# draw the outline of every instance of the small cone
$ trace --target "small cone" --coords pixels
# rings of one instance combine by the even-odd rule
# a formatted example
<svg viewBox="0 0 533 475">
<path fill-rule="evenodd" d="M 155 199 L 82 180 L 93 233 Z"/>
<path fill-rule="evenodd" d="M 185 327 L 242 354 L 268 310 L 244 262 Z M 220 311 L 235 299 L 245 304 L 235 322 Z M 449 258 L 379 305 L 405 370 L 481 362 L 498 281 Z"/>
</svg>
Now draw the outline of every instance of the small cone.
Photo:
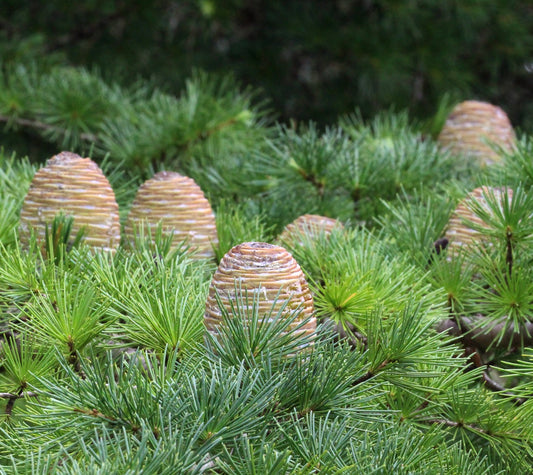
<svg viewBox="0 0 533 475">
<path fill-rule="evenodd" d="M 304 319 L 311 317 L 303 328 L 298 329 L 301 334 L 312 335 L 316 329 L 316 320 L 313 314 L 314 309 L 312 296 L 304 275 L 299 265 L 288 251 L 282 247 L 260 242 L 246 242 L 232 248 L 223 258 L 212 280 L 206 305 L 205 322 L 207 330 L 213 332 L 222 322 L 222 313 L 217 302 L 216 296 L 217 292 L 223 306 L 230 312 L 231 308 L 231 303 L 236 301 L 236 285 L 252 294 L 259 292 L 259 300 L 258 304 L 260 317 L 269 314 L 276 300 L 277 302 L 271 314 L 275 315 L 285 302 L 290 299 L 285 311 L 288 313 L 301 306 L 302 311 L 297 320 L 292 323 L 290 331 Z"/>
<path fill-rule="evenodd" d="M 488 227 L 472 210 L 470 204 L 473 200 L 486 206 L 486 196 L 492 194 L 500 201 L 503 197 L 503 190 L 496 188 L 483 186 L 475 189 L 462 201 L 458 205 L 451 217 L 445 235 L 449 242 L 448 247 L 451 253 L 456 252 L 463 247 L 475 245 L 481 238 L 480 232 L 469 227 L 464 221 L 467 220 L 483 227 Z M 512 190 L 507 188 L 507 194 L 509 201 L 512 197 Z"/>
<path fill-rule="evenodd" d="M 282 243 L 284 243 L 290 246 L 297 244 L 302 244 L 301 239 L 303 235 L 307 235 L 313 238 L 323 233 L 328 236 L 335 228 L 343 228 L 342 223 L 338 220 L 318 215 L 306 214 L 299 217 L 291 223 L 286 226 L 278 239 Z"/>
<path fill-rule="evenodd" d="M 70 152 L 62 152 L 48 160 L 46 166 L 36 172 L 22 206 L 20 220 L 20 229 L 21 241 L 27 245 L 33 228 L 38 241 L 44 242 L 46 231 L 46 225 L 51 223 L 55 216 L 61 212 L 74 218 L 72 233 L 73 238 L 83 227 L 84 233 L 84 242 L 88 245 L 114 251 L 120 244 L 119 210 L 114 193 L 108 181 L 96 163 L 89 159 Z"/>
<path fill-rule="evenodd" d="M 162 171 L 156 174 L 140 187 L 130 210 L 125 230 L 127 236 L 133 243 L 135 239 L 135 228 L 146 225 L 153 230 L 161 223 L 164 237 L 173 234 L 173 245 L 177 245 L 186 240 L 193 250 L 197 250 L 197 255 L 207 258 L 214 258 L 213 246 L 218 243 L 215 219 L 211 206 L 200 188 L 193 179 L 181 175 L 175 172 Z"/>
<path fill-rule="evenodd" d="M 492 148 L 494 145 L 499 146 L 508 151 L 513 148 L 515 141 L 515 135 L 509 119 L 505 112 L 500 108 L 489 103 L 477 101 L 466 101 L 457 105 L 449 115 L 437 141 L 446 149 L 457 155 L 467 155 L 476 157 L 483 166 L 499 162 L 502 158 L 498 151 Z"/>
</svg>

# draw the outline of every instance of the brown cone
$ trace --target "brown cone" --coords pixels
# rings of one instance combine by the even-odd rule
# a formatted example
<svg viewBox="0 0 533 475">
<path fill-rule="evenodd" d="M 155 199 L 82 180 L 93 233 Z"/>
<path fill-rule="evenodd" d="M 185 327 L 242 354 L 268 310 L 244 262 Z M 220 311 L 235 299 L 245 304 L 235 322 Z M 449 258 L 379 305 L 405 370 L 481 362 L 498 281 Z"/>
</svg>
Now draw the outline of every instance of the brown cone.
<svg viewBox="0 0 533 475">
<path fill-rule="evenodd" d="M 231 303 L 236 301 L 236 284 L 240 289 L 249 291 L 251 297 L 255 292 L 259 292 L 259 316 L 269 314 L 277 297 L 273 313 L 274 315 L 286 301 L 290 299 L 286 309 L 287 314 L 299 307 L 303 310 L 298 318 L 290 327 L 291 331 L 304 319 L 311 317 L 303 328 L 298 331 L 309 336 L 316 331 L 316 320 L 313 314 L 314 310 L 313 299 L 304 275 L 299 265 L 288 251 L 282 247 L 260 242 L 246 242 L 232 248 L 223 258 L 212 280 L 206 305 L 205 322 L 208 331 L 216 332 L 216 328 L 222 323 L 222 314 L 216 299 L 217 291 L 222 304 L 226 310 L 231 311 Z"/>
<path fill-rule="evenodd" d="M 212 246 L 218 243 L 215 219 L 211 206 L 200 188 L 193 179 L 174 172 L 163 171 L 156 174 L 140 187 L 130 210 L 125 229 L 126 236 L 133 242 L 135 237 L 135 229 L 144 224 L 153 230 L 161 223 L 164 237 L 173 234 L 173 243 L 176 247 L 182 242 L 186 240 L 193 250 L 197 250 L 197 255 L 207 258 L 214 258 L 214 252 Z"/>
<path fill-rule="evenodd" d="M 513 148 L 515 141 L 515 135 L 509 119 L 505 112 L 500 108 L 489 103 L 477 101 L 466 101 L 457 105 L 449 115 L 437 141 L 445 148 L 458 155 L 469 155 L 477 158 L 481 165 L 489 165 L 501 161 L 502 157 L 492 146 L 499 146 L 508 151 Z"/>
<path fill-rule="evenodd" d="M 116 249 L 120 243 L 120 234 L 119 211 L 115 196 L 109 182 L 95 162 L 71 152 L 62 152 L 48 160 L 46 166 L 37 171 L 32 181 L 22 207 L 20 219 L 20 233 L 22 243 L 28 243 L 32 228 L 39 242 L 44 240 L 47 223 L 51 223 L 54 217 L 61 212 L 74 218 L 72 236 L 84 228 L 84 242 L 91 246 L 111 250 Z"/>
<path fill-rule="evenodd" d="M 472 210 L 470 204 L 473 200 L 483 204 L 487 203 L 485 197 L 492 193 L 498 199 L 503 199 L 503 193 L 502 189 L 483 186 L 475 189 L 463 200 L 459 204 L 452 215 L 449 221 L 445 236 L 449 242 L 449 252 L 457 252 L 461 247 L 475 245 L 477 241 L 481 238 L 480 232 L 470 228 L 465 222 L 465 220 L 473 222 L 482 227 L 488 227 Z M 509 201 L 512 197 L 512 190 L 507 188 L 507 194 Z"/>
<path fill-rule="evenodd" d="M 329 235 L 334 229 L 343 227 L 342 223 L 338 220 L 318 215 L 306 214 L 299 217 L 291 223 L 286 226 L 277 240 L 290 246 L 297 244 L 302 244 L 301 239 L 302 235 L 308 235 L 312 237 L 316 237 L 322 233 Z"/>
</svg>

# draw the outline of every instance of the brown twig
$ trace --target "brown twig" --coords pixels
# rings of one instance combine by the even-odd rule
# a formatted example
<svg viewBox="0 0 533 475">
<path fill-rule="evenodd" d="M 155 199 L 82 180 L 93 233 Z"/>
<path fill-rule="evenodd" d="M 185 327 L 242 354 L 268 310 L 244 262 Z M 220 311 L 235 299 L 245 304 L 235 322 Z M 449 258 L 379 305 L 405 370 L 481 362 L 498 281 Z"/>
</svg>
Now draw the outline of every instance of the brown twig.
<svg viewBox="0 0 533 475">
<path fill-rule="evenodd" d="M 469 424 L 462 422 L 458 422 L 446 419 L 430 419 L 426 420 L 421 420 L 422 423 L 435 424 L 443 425 L 448 427 L 459 428 L 463 428 L 471 430 L 479 433 L 486 434 L 490 435 L 490 432 L 474 424 Z"/>
<path fill-rule="evenodd" d="M 318 192 L 321 197 L 324 195 L 325 188 L 325 184 L 322 182 L 313 174 L 312 173 L 308 174 L 303 168 L 299 167 L 298 172 L 304 179 L 310 183 L 316 188 Z"/>
<path fill-rule="evenodd" d="M 19 392 L 15 394 L 11 393 L 0 393 L 3 398 L 9 398 L 6 404 L 5 411 L 4 411 L 7 416 L 11 416 L 13 411 L 16 400 L 26 397 L 36 397 L 38 393 L 24 393 L 22 387 Z"/>
<path fill-rule="evenodd" d="M 33 392 L 24 392 L 16 394 L 16 393 L 1 392 L 0 394 L 0 398 L 5 399 L 20 399 L 28 397 L 35 397 L 39 396 L 39 393 Z"/>
<path fill-rule="evenodd" d="M 367 381 L 377 374 L 378 372 L 387 366 L 390 362 L 389 360 L 385 360 L 375 369 L 374 370 L 370 370 L 352 383 L 352 386 L 355 386 Z"/>
<path fill-rule="evenodd" d="M 49 131 L 61 134 L 65 134 L 65 130 L 55 126 L 50 125 L 38 120 L 29 119 L 20 117 L 11 117 L 3 115 L 0 115 L 0 122 L 5 123 L 13 123 L 22 127 L 26 127 L 38 130 L 45 131 Z M 81 133 L 79 136 L 80 139 L 85 141 L 94 142 L 98 141 L 98 137 L 94 134 L 88 133 Z"/>
</svg>

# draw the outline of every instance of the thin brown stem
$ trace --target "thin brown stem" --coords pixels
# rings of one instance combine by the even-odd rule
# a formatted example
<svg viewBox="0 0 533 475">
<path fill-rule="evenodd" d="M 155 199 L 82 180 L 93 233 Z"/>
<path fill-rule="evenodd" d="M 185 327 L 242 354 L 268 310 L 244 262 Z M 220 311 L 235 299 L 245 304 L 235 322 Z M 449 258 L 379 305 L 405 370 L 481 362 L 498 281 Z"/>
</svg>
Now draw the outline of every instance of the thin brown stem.
<svg viewBox="0 0 533 475">
<path fill-rule="evenodd" d="M 355 386 L 367 381 L 373 377 L 380 371 L 387 366 L 390 362 L 389 360 L 385 360 L 375 369 L 369 371 L 359 378 L 352 383 L 352 386 Z"/>
<path fill-rule="evenodd" d="M 76 350 L 75 345 L 73 340 L 69 338 L 69 341 L 67 342 L 69 349 L 69 355 L 68 360 L 69 364 L 71 364 L 75 371 L 82 379 L 86 379 L 86 375 L 82 369 L 80 360 L 78 352 Z"/>
<path fill-rule="evenodd" d="M 307 181 L 313 185 L 317 190 L 320 196 L 322 197 L 324 193 L 325 189 L 325 187 L 324 183 L 319 180 L 313 173 L 309 174 L 302 168 L 298 168 L 298 171 L 301 176 Z"/>
<path fill-rule="evenodd" d="M 0 392 L 0 398 L 5 399 L 20 399 L 28 397 L 35 397 L 39 396 L 39 393 L 33 392 L 7 393 L 9 392 Z"/>
<path fill-rule="evenodd" d="M 5 413 L 7 416 L 11 416 L 14 408 L 15 402 L 19 399 L 26 397 L 33 396 L 37 396 L 37 393 L 24 393 L 25 384 L 23 388 L 22 386 L 19 391 L 15 394 L 11 393 L 0 393 L 4 398 L 8 398 L 5 409 Z"/>
<path fill-rule="evenodd" d="M 466 424 L 468 423 L 454 421 L 442 418 L 436 419 L 430 419 L 421 421 L 421 422 L 434 425 L 434 424 L 443 425 L 448 427 L 459 428 L 463 428 L 471 430 L 478 433 L 485 434 L 490 434 L 488 431 L 474 424 Z"/>
<path fill-rule="evenodd" d="M 0 123 L 10 123 L 15 124 L 20 126 L 42 131 L 49 131 L 64 134 L 65 130 L 55 126 L 50 125 L 38 120 L 29 119 L 20 117 L 11 117 L 4 115 L 0 115 Z M 94 134 L 88 133 L 81 133 L 79 136 L 80 139 L 84 141 L 94 142 L 98 141 L 98 137 Z"/>
<path fill-rule="evenodd" d="M 506 235 L 507 239 L 506 244 L 506 263 L 508 268 L 509 276 L 511 276 L 513 268 L 513 250 L 512 237 L 512 233 L 508 228 Z"/>
</svg>

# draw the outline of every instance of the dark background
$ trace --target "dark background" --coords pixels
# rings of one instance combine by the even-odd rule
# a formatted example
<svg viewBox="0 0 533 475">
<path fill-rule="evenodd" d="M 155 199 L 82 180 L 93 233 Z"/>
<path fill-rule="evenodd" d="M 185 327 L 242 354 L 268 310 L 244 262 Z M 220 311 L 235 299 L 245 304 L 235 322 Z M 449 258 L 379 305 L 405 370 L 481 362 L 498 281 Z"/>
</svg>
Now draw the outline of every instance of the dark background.
<svg viewBox="0 0 533 475">
<path fill-rule="evenodd" d="M 449 103 L 468 98 L 475 98 L 498 104 L 507 111 L 515 125 L 529 130 L 533 125 L 533 2 L 525 0 L 288 0 L 284 1 L 250 0 L 155 1 L 91 0 L 76 2 L 69 0 L 1 0 L 0 5 L 0 53 L 4 64 L 53 57 L 64 63 L 98 68 L 104 76 L 126 85 L 140 78 L 150 80 L 168 92 L 177 93 L 195 67 L 217 73 L 233 72 L 239 84 L 260 89 L 278 119 L 314 120 L 320 124 L 332 123 L 338 116 L 359 109 L 364 117 L 372 117 L 380 108 L 409 109 L 412 117 L 423 119 L 433 116 L 445 97 Z"/>
</svg>

